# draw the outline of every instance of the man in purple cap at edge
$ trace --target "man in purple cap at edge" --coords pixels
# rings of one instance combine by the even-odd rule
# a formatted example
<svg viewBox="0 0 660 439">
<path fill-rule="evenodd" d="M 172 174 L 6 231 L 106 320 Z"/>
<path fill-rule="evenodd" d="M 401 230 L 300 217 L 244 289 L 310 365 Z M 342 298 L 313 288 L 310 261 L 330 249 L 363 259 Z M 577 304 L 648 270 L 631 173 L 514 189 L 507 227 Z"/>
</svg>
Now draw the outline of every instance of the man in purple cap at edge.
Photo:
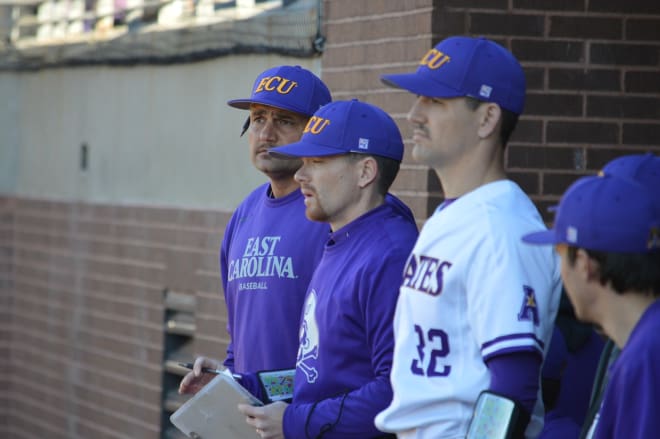
<svg viewBox="0 0 660 439">
<path fill-rule="evenodd" d="M 269 181 L 255 189 L 237 208 L 226 227 L 220 251 L 220 264 L 224 294 L 228 314 L 227 329 L 230 339 L 224 361 L 198 356 L 191 371 L 181 380 L 179 393 L 196 393 L 213 378 L 213 374 L 201 372 L 203 368 L 218 369 L 223 365 L 234 373 L 242 375 L 241 383 L 259 398 L 265 398 L 255 376 L 258 371 L 294 368 L 298 345 L 298 324 L 308 283 L 321 255 L 329 230 L 326 224 L 310 221 L 305 216 L 304 197 L 293 175 L 303 163 L 299 160 L 286 160 L 269 155 L 270 148 L 298 141 L 310 117 L 318 109 L 331 101 L 331 95 L 325 84 L 313 73 L 299 66 L 284 65 L 271 68 L 261 73 L 255 80 L 250 98 L 230 100 L 229 106 L 249 111 L 249 117 L 244 127 L 243 134 L 247 129 L 250 157 L 255 168 L 267 176 Z"/>
<path fill-rule="evenodd" d="M 610 377 L 603 398 L 597 421 L 589 436 L 598 439 L 630 438 L 637 439 L 656 437 L 660 428 L 660 419 L 657 414 L 660 403 L 660 382 L 657 371 L 660 363 L 660 341 L 657 335 L 660 331 L 660 223 L 660 212 L 648 187 L 630 179 L 605 174 L 604 176 L 584 177 L 573 184 L 562 197 L 557 211 L 554 229 L 524 235 L 523 240 L 528 243 L 554 245 L 561 258 L 561 272 L 568 296 L 579 319 L 598 325 L 621 352 L 610 368 Z"/>
<path fill-rule="evenodd" d="M 334 102 L 323 107 L 310 119 L 300 142 L 274 149 L 270 153 L 303 158 L 303 165 L 295 175 L 304 193 L 307 218 L 329 224 L 332 232 L 325 246 L 324 253 L 309 285 L 300 326 L 300 336 L 292 404 L 277 402 L 261 407 L 238 405 L 261 438 L 275 439 L 284 438 L 364 439 L 393 436 L 383 434 L 374 426 L 374 416 L 391 401 L 392 391 L 389 380 L 393 348 L 392 321 L 404 265 L 417 236 L 417 227 L 409 209 L 394 197 L 386 198 L 387 191 L 397 174 L 403 155 L 403 141 L 395 122 L 382 110 L 372 105 L 354 100 Z"/>
<path fill-rule="evenodd" d="M 476 403 L 484 391 L 503 396 L 515 404 L 516 410 L 509 418 L 517 436 L 536 437 L 542 428 L 543 414 L 539 385 L 541 366 L 550 341 L 561 292 L 558 257 L 550 248 L 533 248 L 519 241 L 521 234 L 544 227 L 544 223 L 534 204 L 518 185 L 507 178 L 504 166 L 505 148 L 525 104 L 526 84 L 523 68 L 507 49 L 488 39 L 454 36 L 442 41 L 423 56 L 415 72 L 381 76 L 385 84 L 408 91 L 416 97 L 408 116 L 413 132 L 412 159 L 434 170 L 440 180 L 445 198 L 425 224 L 405 269 L 394 323 L 395 347 L 391 378 L 394 394 L 392 403 L 376 417 L 376 425 L 383 431 L 395 432 L 400 439 L 421 439 L 464 438 L 468 432 Z"/>
</svg>

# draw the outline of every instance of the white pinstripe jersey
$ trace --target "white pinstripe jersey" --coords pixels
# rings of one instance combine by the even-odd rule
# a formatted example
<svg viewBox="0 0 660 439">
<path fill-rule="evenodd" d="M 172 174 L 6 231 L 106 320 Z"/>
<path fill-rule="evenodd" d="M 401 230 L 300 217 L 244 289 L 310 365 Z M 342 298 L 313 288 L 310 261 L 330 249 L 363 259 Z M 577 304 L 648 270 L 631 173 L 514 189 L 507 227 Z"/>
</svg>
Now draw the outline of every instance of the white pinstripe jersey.
<svg viewBox="0 0 660 439">
<path fill-rule="evenodd" d="M 456 438 L 465 436 L 477 396 L 490 385 L 490 374 L 484 362 L 491 356 L 514 351 L 536 351 L 544 354 L 551 336 L 561 290 L 558 258 L 551 247 L 526 245 L 521 240 L 521 235 L 545 227 L 535 206 L 515 183 L 506 180 L 487 184 L 461 197 L 444 209 L 434 213 L 424 226 L 406 265 L 394 320 L 395 340 L 394 362 L 391 377 L 395 397 L 388 408 L 377 416 L 376 424 L 381 430 L 395 432 L 405 438 Z M 531 436 L 539 433 L 542 427 L 543 410 L 540 395 L 527 432 Z"/>
</svg>

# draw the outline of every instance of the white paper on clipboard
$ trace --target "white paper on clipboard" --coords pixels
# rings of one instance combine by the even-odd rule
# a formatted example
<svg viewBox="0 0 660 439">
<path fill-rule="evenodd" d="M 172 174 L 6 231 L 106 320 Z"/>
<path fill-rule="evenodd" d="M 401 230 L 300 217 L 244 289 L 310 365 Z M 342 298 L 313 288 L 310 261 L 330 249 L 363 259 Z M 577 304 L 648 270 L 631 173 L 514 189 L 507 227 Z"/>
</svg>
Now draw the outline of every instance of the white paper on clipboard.
<svg viewBox="0 0 660 439">
<path fill-rule="evenodd" d="M 255 405 L 262 405 L 264 404 L 237 382 L 228 374 L 222 373 L 217 375 L 205 386 L 170 416 L 170 422 L 189 437 L 199 439 L 260 439 L 255 430 L 245 422 L 245 416 L 238 411 L 237 406 L 240 402 Z"/>
</svg>

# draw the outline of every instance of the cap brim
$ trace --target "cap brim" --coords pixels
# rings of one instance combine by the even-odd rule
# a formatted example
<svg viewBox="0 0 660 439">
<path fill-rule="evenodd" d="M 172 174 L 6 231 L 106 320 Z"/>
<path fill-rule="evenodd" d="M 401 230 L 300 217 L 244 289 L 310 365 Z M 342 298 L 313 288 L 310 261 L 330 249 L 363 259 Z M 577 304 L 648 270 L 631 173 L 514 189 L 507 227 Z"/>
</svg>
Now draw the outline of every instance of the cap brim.
<svg viewBox="0 0 660 439">
<path fill-rule="evenodd" d="M 249 109 L 250 104 L 254 103 L 253 102 L 252 100 L 244 99 L 237 99 L 233 100 L 227 101 L 227 104 L 232 107 L 240 109 Z"/>
<path fill-rule="evenodd" d="M 245 110 L 249 110 L 251 104 L 256 104 L 268 106 L 284 110 L 293 112 L 301 115 L 305 117 L 309 117 L 312 115 L 308 115 L 302 112 L 298 109 L 266 100 L 250 99 L 235 99 L 227 101 L 227 104 L 232 107 Z"/>
<path fill-rule="evenodd" d="M 546 230 L 532 233 L 522 236 L 523 243 L 524 242 L 531 244 L 545 245 L 556 244 L 560 242 L 554 229 L 549 229 L 551 230 Z"/>
<path fill-rule="evenodd" d="M 304 142 L 295 143 L 270 149 L 268 153 L 276 157 L 288 157 L 292 158 L 305 157 L 320 157 L 336 155 L 347 154 L 347 150 L 327 146 Z"/>
<path fill-rule="evenodd" d="M 448 98 L 463 96 L 464 95 L 453 88 L 428 78 L 416 72 L 414 73 L 383 75 L 381 77 L 381 81 L 388 86 L 406 90 L 414 94 L 422 96 Z"/>
</svg>

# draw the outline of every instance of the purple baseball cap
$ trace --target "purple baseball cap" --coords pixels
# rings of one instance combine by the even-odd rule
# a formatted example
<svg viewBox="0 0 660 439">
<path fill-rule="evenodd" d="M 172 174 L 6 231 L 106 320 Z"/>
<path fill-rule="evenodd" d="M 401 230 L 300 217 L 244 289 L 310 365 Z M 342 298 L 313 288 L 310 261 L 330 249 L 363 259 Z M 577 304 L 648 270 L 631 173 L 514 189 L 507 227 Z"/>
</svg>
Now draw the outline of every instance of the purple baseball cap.
<svg viewBox="0 0 660 439">
<path fill-rule="evenodd" d="M 497 103 L 500 107 L 520 115 L 524 107 L 526 91 L 526 82 L 523 70 L 516 58 L 506 49 L 498 44 L 482 37 L 477 38 L 456 36 L 443 40 L 423 56 L 416 71 L 412 73 L 382 75 L 381 79 L 386 85 L 407 90 L 417 95 L 438 98 L 473 97 L 478 100 Z"/>
<path fill-rule="evenodd" d="M 602 169 L 601 174 L 614 176 L 635 181 L 647 187 L 653 197 L 658 210 L 660 210 L 660 157 L 650 153 L 640 154 L 622 156 L 611 161 Z"/>
<path fill-rule="evenodd" d="M 241 109 L 249 109 L 250 104 L 262 104 L 298 113 L 309 117 L 322 106 L 331 101 L 331 95 L 326 85 L 313 73 L 299 66 L 289 66 L 285 65 L 271 68 L 260 74 L 255 81 L 252 90 L 251 98 L 230 100 L 226 103 L 233 107 Z"/>
<path fill-rule="evenodd" d="M 562 197 L 557 209 L 554 227 L 549 230 L 540 231 L 523 236 L 522 241 L 533 244 L 567 244 L 578 247 L 593 250 L 618 253 L 645 253 L 660 249 L 660 216 L 649 191 L 646 187 L 634 181 L 618 177 L 606 175 L 583 177 L 570 186 Z"/>
<path fill-rule="evenodd" d="M 403 157 L 403 142 L 400 131 L 392 118 L 383 110 L 373 105 L 355 99 L 347 101 L 335 101 L 320 108 L 310 119 L 299 142 L 270 149 L 270 154 L 299 157 L 317 157 L 344 154 L 352 152 L 381 156 L 401 161 Z"/>
</svg>

